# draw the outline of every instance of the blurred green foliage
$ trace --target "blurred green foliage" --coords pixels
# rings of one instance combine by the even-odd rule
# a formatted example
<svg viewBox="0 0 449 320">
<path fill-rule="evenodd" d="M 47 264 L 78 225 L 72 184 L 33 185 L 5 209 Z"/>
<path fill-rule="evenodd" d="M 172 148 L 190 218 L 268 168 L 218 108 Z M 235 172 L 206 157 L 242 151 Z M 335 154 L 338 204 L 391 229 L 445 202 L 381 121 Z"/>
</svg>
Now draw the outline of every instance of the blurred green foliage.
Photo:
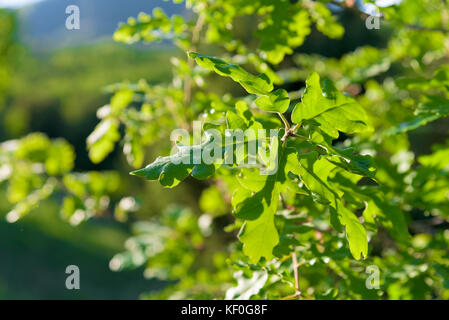
<svg viewBox="0 0 449 320">
<path fill-rule="evenodd" d="M 0 216 L 4 222 L 0 223 L 1 234 L 0 293 L 1 298 L 50 299 L 61 298 L 65 299 L 136 298 L 140 293 L 160 285 L 152 281 L 143 281 L 138 271 L 120 275 L 112 273 L 108 267 L 110 256 L 122 249 L 124 240 L 130 232 L 127 227 L 111 221 L 115 212 L 117 221 L 128 221 L 128 212 L 138 209 L 138 201 L 123 194 L 124 183 L 117 172 L 103 172 L 88 160 L 85 141 L 87 135 L 94 128 L 96 108 L 108 101 L 107 85 L 125 79 L 132 81 L 145 78 L 150 82 L 167 80 L 168 47 L 149 51 L 145 48 L 135 49 L 123 45 L 107 42 L 76 48 L 68 48 L 37 56 L 21 45 L 15 33 L 15 12 L 0 10 L 1 37 L 0 64 L 1 73 L 0 108 L 0 141 L 6 141 L 0 148 Z M 84 286 L 82 292 L 69 292 L 64 286 L 66 266 L 73 263 L 81 265 Z M 59 218 L 77 225 L 94 214 L 104 214 L 105 218 L 74 228 Z M 150 206 L 150 214 L 165 204 L 163 195 L 161 200 Z M 116 157 L 109 160 L 109 168 L 122 165 Z M 22 218 L 17 225 L 10 225 L 5 218 L 8 212 L 10 221 Z M 24 217 L 30 210 L 36 214 Z M 78 171 L 91 168 L 89 173 Z M 103 196 L 106 191 L 113 199 Z M 35 266 L 33 270 L 29 270 L 30 264 Z M 46 132 L 28 134 L 34 131 Z M 65 137 L 52 139 L 48 137 Z"/>
<path fill-rule="evenodd" d="M 11 62 L 10 68 L 14 68 L 14 76 L 10 81 L 9 95 L 10 99 L 9 106 L 3 117 L 4 134 L 8 137 L 18 137 L 31 129 L 36 130 L 52 127 L 54 136 L 68 136 L 74 139 L 74 134 L 66 126 L 82 134 L 74 125 L 92 117 L 98 107 L 106 102 L 106 95 L 101 96 L 101 89 L 106 90 L 106 86 L 112 83 L 125 80 L 136 81 L 143 78 L 151 83 L 168 80 L 167 70 L 169 48 L 149 51 L 144 49 L 136 50 L 123 45 L 106 42 L 84 47 L 63 49 L 41 56 L 35 56 L 24 48 L 18 50 L 19 54 Z M 61 126 L 48 125 L 55 119 L 62 121 Z M 41 113 L 49 114 L 54 113 L 53 118 L 37 117 Z M 82 136 L 83 140 L 88 131 Z"/>
</svg>

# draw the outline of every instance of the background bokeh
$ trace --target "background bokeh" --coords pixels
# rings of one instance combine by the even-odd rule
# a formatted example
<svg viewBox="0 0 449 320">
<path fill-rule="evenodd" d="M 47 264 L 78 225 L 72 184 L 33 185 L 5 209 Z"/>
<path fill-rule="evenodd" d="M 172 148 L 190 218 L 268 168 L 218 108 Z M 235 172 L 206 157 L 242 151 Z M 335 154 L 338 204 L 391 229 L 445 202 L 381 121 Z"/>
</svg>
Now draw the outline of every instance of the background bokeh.
<svg viewBox="0 0 449 320">
<path fill-rule="evenodd" d="M 1 37 L 9 37 L 14 44 L 8 55 L 8 67 L 10 76 L 5 87 L 6 100 L 0 111 L 0 141 L 19 138 L 30 132 L 42 132 L 51 137 L 64 137 L 74 146 L 77 154 L 74 171 L 112 169 L 117 168 L 126 174 L 129 169 L 117 151 L 100 165 L 94 165 L 88 159 L 85 140 L 96 124 L 96 109 L 108 102 L 109 96 L 103 91 L 106 86 L 122 80 L 136 81 L 144 77 L 151 83 L 167 80 L 169 76 L 168 46 L 162 44 L 155 48 L 139 46 L 134 47 L 113 43 L 112 35 L 119 22 L 140 11 L 150 11 L 157 5 L 152 1 L 127 1 L 125 6 L 122 1 L 70 1 L 50 0 L 12 9 L 2 9 L 2 23 L 13 21 L 9 29 L 3 28 Z M 110 272 L 109 263 L 112 256 L 123 249 L 123 244 L 130 233 L 127 225 L 116 222 L 110 217 L 96 219 L 74 228 L 59 218 L 59 199 L 48 200 L 17 224 L 6 224 L 4 216 L 12 207 L 6 202 L 5 185 L 0 186 L 0 299 L 47 299 L 51 298 L 102 299 L 135 299 L 143 292 L 159 286 L 157 282 L 143 279 L 141 270 L 118 273 Z M 70 4 L 78 4 L 82 9 L 82 28 L 71 32 L 65 29 L 65 8 Z M 65 289 L 65 267 L 71 263 L 80 266 L 83 290 L 71 291 Z M 147 203 L 148 214 L 155 214 L 169 199 L 167 194 L 166 198 L 156 197 Z M 160 1 L 159 5 L 170 12 L 178 9 L 171 4 Z"/>
</svg>

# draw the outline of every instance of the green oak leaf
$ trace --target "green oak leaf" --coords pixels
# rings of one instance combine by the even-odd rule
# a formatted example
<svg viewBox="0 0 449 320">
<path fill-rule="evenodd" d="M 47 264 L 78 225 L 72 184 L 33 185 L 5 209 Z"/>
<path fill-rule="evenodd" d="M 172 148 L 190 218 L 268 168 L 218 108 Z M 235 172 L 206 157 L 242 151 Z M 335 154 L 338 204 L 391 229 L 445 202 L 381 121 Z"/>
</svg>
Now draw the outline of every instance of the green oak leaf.
<svg viewBox="0 0 449 320">
<path fill-rule="evenodd" d="M 341 195 L 337 193 L 327 180 L 332 170 L 336 169 L 335 165 L 323 158 L 319 158 L 318 152 L 313 152 L 297 155 L 293 153 L 289 154 L 289 169 L 294 173 L 300 176 L 305 185 L 316 201 L 329 206 L 333 217 L 337 218 L 338 224 L 345 227 L 351 253 L 355 259 L 359 260 L 362 255 L 366 258 L 368 250 L 368 245 L 366 231 L 354 213 L 347 209 L 342 203 L 340 197 Z M 296 161 L 296 166 L 291 165 Z"/>
<path fill-rule="evenodd" d="M 255 212 L 262 211 L 256 219 L 246 221 L 241 230 L 239 237 L 243 244 L 243 251 L 249 258 L 252 263 L 257 263 L 261 257 L 265 257 L 268 260 L 273 257 L 273 249 L 279 242 L 279 235 L 274 223 L 274 216 L 277 210 L 279 195 L 279 190 L 276 184 L 272 183 L 262 192 L 258 193 L 268 198 L 261 199 L 266 202 L 260 205 L 256 201 L 245 202 L 244 205 L 239 208 L 240 215 L 244 212 Z M 262 196 L 257 198 L 259 199 L 263 197 Z M 248 199 L 254 199 L 252 197 Z"/>
<path fill-rule="evenodd" d="M 406 242 L 410 239 L 410 235 L 408 231 L 407 223 L 405 219 L 404 215 L 400 208 L 394 205 L 389 204 L 380 196 L 372 195 L 370 200 L 368 200 L 364 213 L 364 217 L 370 214 L 387 229 L 391 236 L 399 242 Z"/>
<path fill-rule="evenodd" d="M 211 139 L 200 145 L 190 146 L 178 146 L 178 153 L 165 157 L 158 157 L 155 161 L 144 168 L 131 172 L 132 175 L 143 177 L 149 180 L 158 180 L 165 187 L 173 188 L 189 176 L 191 176 L 197 179 L 205 179 L 213 175 L 215 171 L 215 164 L 205 164 L 201 156 L 203 152 L 210 152 L 216 147 L 218 142 L 211 138 Z M 221 141 L 219 146 L 221 149 Z"/>
<path fill-rule="evenodd" d="M 234 112 L 232 111 L 227 111 L 226 116 L 226 121 L 228 130 L 229 129 L 235 130 L 242 129 L 240 130 L 244 130 L 248 129 L 247 124 L 244 119 Z"/>
<path fill-rule="evenodd" d="M 198 65 L 205 69 L 213 71 L 222 76 L 230 77 L 237 82 L 249 93 L 254 94 L 265 95 L 273 90 L 273 83 L 265 74 L 253 75 L 237 65 L 229 63 L 217 58 L 208 56 L 193 52 L 189 52 L 188 54 L 190 58 L 194 59 Z"/>
<path fill-rule="evenodd" d="M 242 185 L 241 189 L 236 192 L 233 198 L 232 202 L 234 206 L 234 215 L 239 218 L 246 220 L 239 234 L 239 238 L 243 245 L 243 251 L 249 258 L 252 263 L 257 263 L 263 257 L 269 260 L 273 257 L 273 249 L 279 242 L 279 235 L 276 229 L 274 219 L 278 206 L 280 192 L 279 177 L 283 169 L 280 165 L 274 174 L 268 175 L 260 175 L 258 170 L 243 169 L 239 181 Z M 279 139 L 275 139 L 271 145 L 271 152 L 278 150 L 279 153 L 284 153 L 283 149 L 279 147 Z M 281 155 L 278 154 L 278 160 Z"/>
<path fill-rule="evenodd" d="M 338 138 L 339 135 L 338 130 L 349 134 L 366 131 L 370 129 L 367 123 L 367 115 L 363 108 L 351 97 L 341 93 L 336 89 L 331 81 L 325 79 L 323 89 L 320 84 L 320 76 L 315 72 L 308 77 L 306 84 L 306 88 L 302 97 L 302 102 L 297 104 L 294 109 L 292 115 L 292 120 L 295 124 L 310 120 L 318 124 L 322 132 L 333 138 Z"/>
<path fill-rule="evenodd" d="M 291 171 L 295 174 L 299 175 L 314 199 L 316 201 L 322 204 L 328 204 L 332 203 L 334 199 L 338 198 L 338 196 L 334 190 L 326 183 L 327 179 L 330 173 L 335 167 L 334 165 L 323 158 L 318 158 L 318 152 L 311 152 L 299 155 L 293 153 L 289 155 L 289 163 L 296 163 L 296 166 L 291 165 Z"/>
<path fill-rule="evenodd" d="M 274 219 L 278 208 L 280 194 L 288 189 L 295 191 L 294 183 L 287 178 L 288 172 L 293 171 L 298 162 L 291 161 L 291 155 L 296 159 L 296 150 L 292 148 L 279 147 L 279 140 L 274 140 L 278 142 L 271 146 L 272 151 L 278 148 L 278 167 L 275 173 L 270 175 L 260 175 L 258 170 L 254 170 L 243 168 L 237 179 L 243 187 L 235 192 L 232 201 L 234 208 L 233 214 L 238 218 L 246 221 L 241 230 L 239 237 L 243 244 L 243 251 L 250 259 L 251 263 L 257 263 L 263 256 L 266 260 L 270 260 L 273 256 L 273 250 L 280 242 L 279 233 L 276 228 Z"/>
<path fill-rule="evenodd" d="M 427 101 L 419 105 L 415 111 L 415 117 L 409 121 L 401 123 L 398 125 L 386 131 L 384 135 L 392 135 L 406 132 L 411 131 L 426 125 L 431 122 L 449 116 L 449 100 L 442 97 L 436 96 L 427 96 Z"/>
<path fill-rule="evenodd" d="M 358 261 L 362 256 L 366 258 L 368 251 L 368 244 L 366 230 L 357 217 L 354 213 L 349 210 L 342 204 L 340 200 L 336 200 L 335 205 L 335 209 L 332 205 L 330 208 L 337 216 L 340 222 L 345 228 L 350 250 L 354 258 Z"/>
<path fill-rule="evenodd" d="M 354 153 L 354 149 L 352 148 L 340 149 L 335 147 L 329 146 L 328 149 L 331 155 L 326 158 L 334 164 L 348 171 L 356 174 L 365 176 L 374 179 L 376 173 L 376 169 L 373 163 L 372 157 L 368 155 L 362 155 Z"/>
<path fill-rule="evenodd" d="M 381 225 L 386 229 L 394 239 L 405 244 L 410 238 L 406 219 L 402 210 L 393 202 L 386 199 L 382 192 L 378 187 L 366 186 L 361 187 L 357 185 L 357 181 L 351 181 L 347 175 L 338 174 L 335 178 L 345 193 L 345 194 L 351 194 L 351 197 L 355 198 L 360 202 L 364 203 L 365 208 L 363 215 L 366 225 L 376 228 L 376 223 Z"/>
<path fill-rule="evenodd" d="M 286 90 L 282 89 L 279 89 L 269 94 L 258 97 L 255 102 L 258 107 L 263 110 L 270 112 L 277 112 L 282 113 L 286 112 L 289 106 L 290 102 L 289 96 Z"/>
</svg>

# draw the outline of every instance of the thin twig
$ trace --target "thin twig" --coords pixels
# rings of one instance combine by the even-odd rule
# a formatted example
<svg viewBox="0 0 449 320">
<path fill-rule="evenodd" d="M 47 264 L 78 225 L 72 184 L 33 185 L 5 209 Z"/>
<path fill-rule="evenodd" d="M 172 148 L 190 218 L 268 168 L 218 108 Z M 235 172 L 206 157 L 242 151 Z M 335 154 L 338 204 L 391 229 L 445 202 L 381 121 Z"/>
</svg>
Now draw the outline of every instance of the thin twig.
<svg viewBox="0 0 449 320">
<path fill-rule="evenodd" d="M 294 250 L 291 255 L 293 264 L 294 277 L 295 283 L 295 295 L 299 298 L 301 294 L 299 287 L 299 283 L 298 266 L 296 253 Z"/>
<path fill-rule="evenodd" d="M 301 124 L 302 123 L 299 123 L 297 124 L 290 130 L 292 134 L 296 134 L 296 131 L 300 128 Z"/>
<path fill-rule="evenodd" d="M 287 131 L 290 130 L 290 125 L 289 123 L 283 114 L 279 112 L 277 112 L 277 113 L 283 122 L 285 126 L 285 130 Z"/>
<path fill-rule="evenodd" d="M 296 134 L 296 131 L 300 128 L 301 124 L 302 123 L 298 123 L 292 128 L 287 128 L 287 126 L 286 126 L 284 135 L 281 139 L 281 142 L 285 145 L 286 142 L 289 137 L 301 138 L 307 140 L 309 140 L 310 139 L 306 137 L 301 135 Z"/>
</svg>

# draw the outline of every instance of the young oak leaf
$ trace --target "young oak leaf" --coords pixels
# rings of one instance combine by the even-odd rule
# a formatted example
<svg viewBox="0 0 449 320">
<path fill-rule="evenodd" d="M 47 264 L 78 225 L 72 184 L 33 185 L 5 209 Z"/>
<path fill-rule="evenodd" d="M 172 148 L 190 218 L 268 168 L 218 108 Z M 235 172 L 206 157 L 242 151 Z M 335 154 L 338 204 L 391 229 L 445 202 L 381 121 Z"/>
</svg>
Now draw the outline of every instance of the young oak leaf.
<svg viewBox="0 0 449 320">
<path fill-rule="evenodd" d="M 230 159 L 234 159 L 232 163 L 237 164 L 246 163 L 249 165 L 257 165 L 257 155 L 258 135 L 263 129 L 263 125 L 255 119 L 249 109 L 245 111 L 242 104 L 236 104 L 240 107 L 235 109 L 238 113 L 230 110 L 226 112 L 226 131 L 224 132 L 225 136 L 225 158 L 228 165 Z"/>
<path fill-rule="evenodd" d="M 248 93 L 253 94 L 265 95 L 273 90 L 273 83 L 265 74 L 253 75 L 237 65 L 229 63 L 217 58 L 208 56 L 193 52 L 189 52 L 188 54 L 190 58 L 194 59 L 200 67 L 213 71 L 222 76 L 230 77 L 241 85 Z"/>
<path fill-rule="evenodd" d="M 248 128 L 247 124 L 244 119 L 234 112 L 232 111 L 227 111 L 226 116 L 226 120 L 227 128 L 233 130 L 239 130 L 237 129 L 245 130 Z"/>
<path fill-rule="evenodd" d="M 334 217 L 337 217 L 338 223 L 345 227 L 347 237 L 351 254 L 355 259 L 359 260 L 361 256 L 366 257 L 368 250 L 367 234 L 365 229 L 353 212 L 344 207 L 341 202 L 339 194 L 335 192 L 327 180 L 330 173 L 336 166 L 322 157 L 320 159 L 317 152 L 310 152 L 310 153 L 298 155 L 293 153 L 288 155 L 289 170 L 300 176 L 304 184 L 311 193 L 317 202 L 328 205 Z M 295 161 L 297 165 L 292 165 Z"/>
<path fill-rule="evenodd" d="M 249 258 L 252 263 L 257 263 L 263 256 L 266 260 L 270 260 L 273 256 L 273 249 L 278 245 L 280 240 L 278 231 L 275 225 L 275 216 L 278 208 L 280 193 L 291 187 L 287 174 L 289 171 L 293 170 L 292 166 L 297 165 L 293 162 L 289 161 L 289 155 L 293 154 L 296 158 L 296 151 L 291 148 L 280 148 L 278 139 L 276 144 L 272 144 L 271 149 L 280 151 L 277 158 L 278 166 L 276 173 L 269 175 L 260 175 L 257 170 L 242 169 L 241 175 L 237 179 L 243 187 L 235 193 L 232 202 L 234 209 L 234 215 L 238 218 L 246 220 L 240 232 L 239 237 L 243 244 L 243 251 Z"/>
<path fill-rule="evenodd" d="M 330 154 L 327 156 L 327 160 L 336 165 L 347 171 L 360 175 L 375 179 L 376 169 L 374 165 L 372 157 L 369 155 L 362 155 L 355 153 L 353 148 L 340 149 L 329 145 L 328 149 Z"/>
<path fill-rule="evenodd" d="M 276 184 L 272 184 L 271 195 L 267 190 L 265 191 L 270 198 L 270 203 L 263 207 L 263 211 L 256 220 L 247 220 L 241 230 L 239 237 L 243 244 L 243 251 L 249 258 L 252 264 L 257 263 L 262 256 L 269 260 L 273 257 L 273 249 L 279 242 L 279 235 L 274 222 L 274 216 L 277 210 L 279 195 L 279 191 Z M 245 208 L 245 210 L 252 210 L 249 208 Z M 241 212 L 244 210 L 240 208 Z"/>
<path fill-rule="evenodd" d="M 361 187 L 357 185 L 357 181 L 349 179 L 347 174 L 345 175 L 340 173 L 333 178 L 340 186 L 346 195 L 349 194 L 358 201 L 365 203 L 365 209 L 363 213 L 365 224 L 375 230 L 377 229 L 377 224 L 382 225 L 397 242 L 406 243 L 411 239 L 408 230 L 407 222 L 401 208 L 396 205 L 391 199 L 387 199 L 381 190 L 377 187 L 373 187 L 365 186 Z"/>
<path fill-rule="evenodd" d="M 215 171 L 215 165 L 213 164 L 204 163 L 202 157 L 203 153 L 212 154 L 217 148 L 221 149 L 222 146 L 217 144 L 213 138 L 200 145 L 190 146 L 178 146 L 178 153 L 165 157 L 158 157 L 155 161 L 144 168 L 131 172 L 130 174 L 146 178 L 148 180 L 158 180 L 165 187 L 171 188 L 176 186 L 190 175 L 197 179 L 205 179 L 213 175 Z"/>
<path fill-rule="evenodd" d="M 311 140 L 310 142 L 311 146 L 317 150 L 320 154 L 324 155 L 327 160 L 337 166 L 349 172 L 368 177 L 375 180 L 376 170 L 372 157 L 369 155 L 363 155 L 356 153 L 356 149 L 354 147 L 340 148 L 332 145 L 333 138 L 321 132 L 315 131 L 311 133 Z"/>
<path fill-rule="evenodd" d="M 278 206 L 280 191 L 279 180 L 279 173 L 283 170 L 280 166 L 277 171 L 271 175 L 260 175 L 258 170 L 252 171 L 245 169 L 241 170 L 243 175 L 238 179 L 242 186 L 241 190 L 235 193 L 232 202 L 234 206 L 234 215 L 238 218 L 246 220 L 239 234 L 239 238 L 243 245 L 243 251 L 249 258 L 252 263 L 257 263 L 263 257 L 269 261 L 273 256 L 273 249 L 279 242 L 279 235 L 275 225 L 274 217 L 276 213 Z M 274 139 L 271 145 L 271 151 L 278 150 L 281 154 L 283 150 L 279 146 L 279 139 Z M 277 160 L 281 156 L 278 154 Z M 247 195 L 242 197 L 242 194 Z"/>
<path fill-rule="evenodd" d="M 286 90 L 282 89 L 279 89 L 267 95 L 260 96 L 255 102 L 258 107 L 264 111 L 273 112 L 285 113 L 288 108 L 290 103 L 290 99 L 288 94 Z"/>
<path fill-rule="evenodd" d="M 318 123 L 321 131 L 333 138 L 338 138 L 340 131 L 350 134 L 371 130 L 367 123 L 367 116 L 363 108 L 352 98 L 338 91 L 334 86 L 331 81 L 325 79 L 323 88 L 321 87 L 319 75 L 315 72 L 310 75 L 306 81 L 306 88 L 302 97 L 302 102 L 297 104 L 292 113 L 292 122 L 299 123 L 309 120 L 313 120 Z"/>
<path fill-rule="evenodd" d="M 368 246 L 366 229 L 364 227 L 360 222 L 355 214 L 349 210 L 342 204 L 340 200 L 335 200 L 335 207 L 331 206 L 330 209 L 332 211 L 336 214 L 338 218 L 340 223 L 345 226 L 346 234 L 348 240 L 350 251 L 354 258 L 358 261 L 362 256 L 366 258 L 368 251 Z"/>
</svg>

